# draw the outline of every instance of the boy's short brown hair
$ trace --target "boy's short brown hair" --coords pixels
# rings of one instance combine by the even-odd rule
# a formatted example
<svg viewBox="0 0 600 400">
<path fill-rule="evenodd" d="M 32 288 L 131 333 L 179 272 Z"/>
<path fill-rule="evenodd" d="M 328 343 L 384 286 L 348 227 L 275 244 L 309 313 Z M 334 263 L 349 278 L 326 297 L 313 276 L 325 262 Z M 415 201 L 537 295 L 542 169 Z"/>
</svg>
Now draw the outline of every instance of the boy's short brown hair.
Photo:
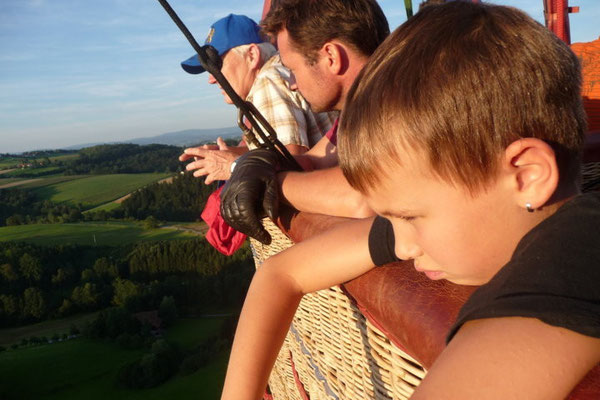
<svg viewBox="0 0 600 400">
<path fill-rule="evenodd" d="M 396 30 L 376 51 L 358 77 L 348 95 L 341 119 L 338 147 L 341 168 L 352 186 L 364 193 L 378 184 L 382 175 L 390 176 L 387 166 L 401 163 L 404 149 L 414 149 L 425 153 L 436 176 L 466 187 L 472 194 L 487 187 L 496 175 L 500 156 L 508 145 L 519 138 L 532 137 L 544 140 L 555 150 L 562 183 L 574 182 L 579 176 L 580 155 L 586 124 L 580 94 L 580 63 L 567 46 L 544 27 L 519 10 L 507 7 L 458 1 L 425 8 Z"/>
<path fill-rule="evenodd" d="M 310 65 L 317 60 L 316 53 L 327 42 L 334 39 L 339 40 L 365 56 L 370 56 L 389 34 L 389 26 L 386 18 L 376 0 L 279 0 L 260 24 L 263 32 L 273 37 L 286 28 L 293 45 L 304 56 Z"/>
</svg>

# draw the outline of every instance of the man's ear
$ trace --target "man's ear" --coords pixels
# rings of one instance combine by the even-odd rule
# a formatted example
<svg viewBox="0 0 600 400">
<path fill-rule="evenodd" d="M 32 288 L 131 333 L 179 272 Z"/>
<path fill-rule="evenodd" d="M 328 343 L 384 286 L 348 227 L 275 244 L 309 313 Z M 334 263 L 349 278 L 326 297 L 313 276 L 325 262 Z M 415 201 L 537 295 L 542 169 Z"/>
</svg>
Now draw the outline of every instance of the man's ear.
<svg viewBox="0 0 600 400">
<path fill-rule="evenodd" d="M 345 48 L 341 44 L 334 41 L 335 42 L 326 42 L 321 49 L 321 54 L 324 60 L 329 71 L 334 75 L 338 75 L 343 73 L 347 68 L 347 56 Z"/>
<path fill-rule="evenodd" d="M 253 43 L 249 45 L 248 50 L 246 54 L 246 61 L 248 65 L 251 70 L 260 69 L 261 65 L 261 50 L 259 46 Z"/>
<path fill-rule="evenodd" d="M 545 142 L 539 139 L 531 138 L 523 138 L 512 143 L 504 150 L 503 169 L 507 174 L 510 184 L 513 188 L 514 198 L 518 205 L 525 208 L 528 203 L 532 209 L 538 209 L 544 206 L 551 198 L 557 189 L 559 180 L 559 171 L 554 150 Z"/>
</svg>

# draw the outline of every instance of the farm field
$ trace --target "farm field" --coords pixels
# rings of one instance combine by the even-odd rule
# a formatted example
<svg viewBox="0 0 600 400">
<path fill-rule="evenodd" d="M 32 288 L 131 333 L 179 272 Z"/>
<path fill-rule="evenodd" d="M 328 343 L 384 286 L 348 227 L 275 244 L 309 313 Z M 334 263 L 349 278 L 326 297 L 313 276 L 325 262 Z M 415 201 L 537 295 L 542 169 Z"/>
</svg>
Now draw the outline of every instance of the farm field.
<svg viewBox="0 0 600 400">
<path fill-rule="evenodd" d="M 196 237 L 195 233 L 174 229 L 162 228 L 146 230 L 139 223 L 120 222 L 100 222 L 53 224 L 37 224 L 0 227 L 0 241 L 24 241 L 40 245 L 73 244 L 107 246 L 120 246 L 138 241 L 182 239 Z"/>
<path fill-rule="evenodd" d="M 75 153 L 68 153 L 64 154 L 58 154 L 54 156 L 49 157 L 50 161 L 54 162 L 55 161 L 60 161 L 73 160 L 79 157 L 79 154 Z"/>
<path fill-rule="evenodd" d="M 13 157 L 0 157 L 0 169 L 5 169 L 12 168 L 16 166 L 20 163 L 22 159 Z"/>
<path fill-rule="evenodd" d="M 123 349 L 112 343 L 79 338 L 70 341 L 11 350 L 0 353 L 0 398 L 8 400 L 17 399 L 144 399 L 218 399 L 224 377 L 227 359 L 227 354 L 221 354 L 205 367 L 188 376 L 176 376 L 162 385 L 152 389 L 134 390 L 120 388 L 115 385 L 115 377 L 121 366 L 140 357 L 146 350 L 129 350 Z M 194 347 L 218 332 L 223 319 L 201 319 L 180 319 L 169 331 L 167 335 L 168 339 L 181 343 L 184 348 Z M 192 343 L 189 339 L 177 340 L 183 332 L 187 338 L 194 336 Z M 187 334 L 191 330 L 193 334 Z"/>
<path fill-rule="evenodd" d="M 46 159 L 46 157 L 26 157 L 0 157 L 0 170 L 17 166 L 26 160 L 30 162 L 42 161 Z M 80 154 L 74 153 L 62 153 L 58 152 L 53 155 L 47 157 L 51 162 L 57 161 L 61 161 L 72 160 L 78 158 Z"/>
<path fill-rule="evenodd" d="M 92 313 L 80 314 L 64 318 L 48 320 L 33 324 L 12 328 L 0 329 L 0 346 L 3 346 L 7 348 L 12 344 L 19 343 L 23 338 L 28 339 L 32 336 L 40 337 L 44 336 L 49 338 L 55 334 L 61 335 L 65 333 L 69 333 L 71 325 L 82 326 L 87 321 L 94 318 L 98 312 L 94 312 Z"/>
<path fill-rule="evenodd" d="M 2 188 L 6 185 L 14 184 L 14 183 L 23 181 L 25 179 L 19 178 L 5 178 L 1 177 L 4 175 L 0 175 L 0 188 Z"/>
<path fill-rule="evenodd" d="M 9 177 L 20 177 L 24 176 L 31 177 L 35 177 L 51 175 L 52 173 L 56 174 L 55 170 L 56 171 L 60 170 L 60 167 L 50 166 L 51 167 L 46 167 L 31 169 L 33 168 L 20 169 L 16 169 L 4 174 L 4 176 Z"/>
<path fill-rule="evenodd" d="M 87 175 L 78 179 L 43 186 L 36 189 L 37 194 L 42 198 L 50 200 L 56 203 L 66 203 L 74 205 L 81 203 L 84 209 L 90 209 L 111 201 L 123 196 L 151 183 L 161 180 L 171 175 L 163 173 L 147 173 L 143 174 L 121 174 L 99 175 Z"/>
<path fill-rule="evenodd" d="M 59 183 L 71 181 L 88 177 L 90 175 L 53 175 L 32 179 L 26 179 L 20 188 L 28 189 L 32 189 L 41 187 L 45 186 L 54 185 Z"/>
</svg>

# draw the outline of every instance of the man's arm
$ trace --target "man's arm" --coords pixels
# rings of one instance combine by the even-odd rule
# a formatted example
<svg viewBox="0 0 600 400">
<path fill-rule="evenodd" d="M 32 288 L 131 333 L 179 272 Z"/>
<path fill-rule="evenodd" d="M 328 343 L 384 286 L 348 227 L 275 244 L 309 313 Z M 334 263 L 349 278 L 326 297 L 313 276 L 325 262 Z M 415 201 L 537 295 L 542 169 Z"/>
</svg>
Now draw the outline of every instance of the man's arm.
<svg viewBox="0 0 600 400">
<path fill-rule="evenodd" d="M 229 362 L 222 398 L 239 400 L 248 399 L 259 399 L 264 392 L 269 375 L 299 302 L 304 294 L 327 288 L 348 281 L 361 275 L 374 267 L 369 254 L 368 237 L 373 218 L 347 222 L 308 240 L 300 243 L 266 260 L 256 273 L 250 286 L 239 321 Z"/>
<path fill-rule="evenodd" d="M 279 182 L 281 199 L 300 211 L 345 217 L 364 218 L 375 215 L 373 210 L 369 207 L 361 193 L 351 187 L 339 167 L 325 169 L 308 172 L 282 172 L 277 175 Z"/>
<path fill-rule="evenodd" d="M 279 182 L 281 199 L 300 211 L 345 217 L 362 218 L 373 216 L 374 212 L 370 208 L 361 194 L 350 186 L 338 166 L 337 148 L 327 137 L 323 138 L 304 154 L 295 158 L 304 167 L 304 172 L 287 171 L 279 173 L 277 177 Z"/>
<path fill-rule="evenodd" d="M 489 318 L 467 322 L 458 332 L 433 365 L 411 399 L 417 400 L 426 399 L 530 399 L 535 400 L 564 399 L 589 370 L 600 361 L 600 339 L 587 336 L 565 329 L 548 325 L 534 318 L 506 317 L 502 318 Z"/>
</svg>

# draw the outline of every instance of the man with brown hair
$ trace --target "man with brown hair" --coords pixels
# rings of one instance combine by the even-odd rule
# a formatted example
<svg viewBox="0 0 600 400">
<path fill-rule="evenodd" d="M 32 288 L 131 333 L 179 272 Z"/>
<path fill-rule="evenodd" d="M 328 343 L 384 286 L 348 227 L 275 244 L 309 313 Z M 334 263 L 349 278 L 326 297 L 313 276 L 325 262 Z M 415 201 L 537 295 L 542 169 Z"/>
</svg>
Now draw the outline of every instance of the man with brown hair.
<svg viewBox="0 0 600 400">
<path fill-rule="evenodd" d="M 389 27 L 383 12 L 375 0 L 283 0 L 272 9 L 263 22 L 263 30 L 277 41 L 282 61 L 294 74 L 296 81 L 295 86 L 311 105 L 312 109 L 319 112 L 341 110 L 348 92 L 356 77 L 370 56 L 389 33 Z M 337 166 L 336 131 L 336 126 L 305 155 L 296 157 L 307 172 L 277 172 L 278 162 L 276 155 L 269 151 L 260 149 L 247 153 L 238 160 L 228 184 L 223 193 L 221 211 L 225 219 L 232 227 L 265 243 L 270 243 L 270 237 L 260 223 L 259 216 L 264 212 L 272 218 L 276 217 L 279 197 L 299 210 L 340 216 L 365 217 L 373 214 L 361 195 L 350 187 Z"/>
</svg>

